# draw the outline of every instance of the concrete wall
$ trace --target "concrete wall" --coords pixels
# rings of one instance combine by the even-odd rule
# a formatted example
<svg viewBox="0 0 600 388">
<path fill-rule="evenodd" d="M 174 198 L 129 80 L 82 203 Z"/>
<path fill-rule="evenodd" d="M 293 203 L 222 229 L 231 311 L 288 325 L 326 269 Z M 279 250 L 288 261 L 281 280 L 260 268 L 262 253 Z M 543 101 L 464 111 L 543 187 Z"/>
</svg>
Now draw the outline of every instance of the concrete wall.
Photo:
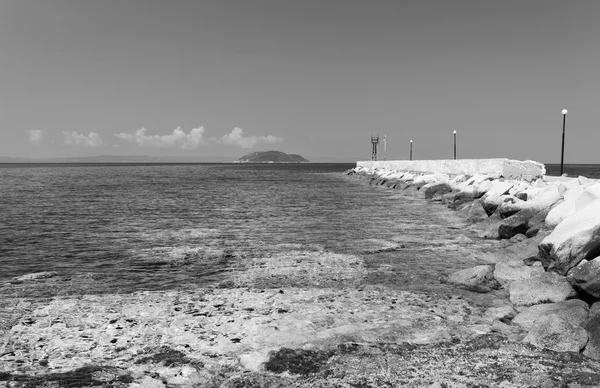
<svg viewBox="0 0 600 388">
<path fill-rule="evenodd" d="M 532 161 L 520 161 L 505 159 L 459 159 L 457 160 L 415 160 L 411 161 L 407 160 L 385 161 L 357 161 L 357 167 L 379 168 L 400 171 L 408 171 L 422 173 L 445 173 L 451 175 L 458 175 L 463 174 L 468 175 L 483 174 L 498 178 L 533 180 L 545 175 L 545 166 L 540 163 Z"/>
</svg>

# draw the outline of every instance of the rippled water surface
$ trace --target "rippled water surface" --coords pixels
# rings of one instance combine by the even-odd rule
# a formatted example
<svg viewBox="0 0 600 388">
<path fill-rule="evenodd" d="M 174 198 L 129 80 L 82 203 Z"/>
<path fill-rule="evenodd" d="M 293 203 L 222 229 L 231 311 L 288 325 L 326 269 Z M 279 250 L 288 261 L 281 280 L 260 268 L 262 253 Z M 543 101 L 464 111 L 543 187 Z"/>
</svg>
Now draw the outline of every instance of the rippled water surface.
<svg viewBox="0 0 600 388">
<path fill-rule="evenodd" d="M 190 165 L 91 165 L 3 166 L 0 170 L 0 280 L 38 271 L 57 271 L 67 288 L 86 283 L 89 292 L 127 292 L 143 289 L 160 289 L 209 283 L 238 261 L 288 250 L 320 249 L 363 255 L 376 254 L 379 249 L 404 246 L 402 250 L 373 257 L 371 261 L 385 270 L 387 263 L 402 261 L 408 265 L 401 276 L 411 280 L 410 268 L 421 268 L 433 278 L 451 266 L 469 261 L 471 252 L 464 249 L 474 241 L 465 236 L 462 226 L 448 209 L 419 200 L 402 197 L 396 191 L 376 188 L 342 174 L 351 164 L 252 165 L 232 164 L 194 164 Z M 381 276 L 391 276 L 391 272 L 382 271 Z"/>
</svg>

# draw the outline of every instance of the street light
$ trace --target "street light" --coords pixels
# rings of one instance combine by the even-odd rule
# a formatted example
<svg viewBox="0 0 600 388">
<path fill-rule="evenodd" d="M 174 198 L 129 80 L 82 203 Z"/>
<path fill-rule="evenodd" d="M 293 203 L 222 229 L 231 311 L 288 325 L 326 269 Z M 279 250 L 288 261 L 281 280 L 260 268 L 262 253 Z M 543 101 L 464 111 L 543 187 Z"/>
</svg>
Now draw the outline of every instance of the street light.
<svg viewBox="0 0 600 388">
<path fill-rule="evenodd" d="M 413 140 L 410 140 L 410 160 L 412 160 L 413 150 Z"/>
<path fill-rule="evenodd" d="M 457 130 L 453 131 L 454 139 L 454 158 L 456 161 L 456 153 L 457 155 L 456 148 L 456 143 L 457 131 L 455 131 Z"/>
<path fill-rule="evenodd" d="M 566 116 L 568 112 L 568 110 L 567 109 L 563 109 L 561 113 L 562 113 L 563 117 L 563 123 L 562 138 L 561 155 L 561 159 L 560 174 L 562 177 L 563 172 L 564 152 L 565 136 L 565 132 Z"/>
</svg>

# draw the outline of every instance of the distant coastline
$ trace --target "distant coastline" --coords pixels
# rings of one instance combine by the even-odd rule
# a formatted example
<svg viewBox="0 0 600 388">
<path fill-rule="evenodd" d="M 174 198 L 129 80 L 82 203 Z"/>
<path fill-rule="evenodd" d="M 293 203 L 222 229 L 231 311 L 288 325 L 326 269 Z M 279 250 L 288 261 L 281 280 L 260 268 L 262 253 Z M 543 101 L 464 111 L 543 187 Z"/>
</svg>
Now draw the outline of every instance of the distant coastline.
<svg viewBox="0 0 600 388">
<path fill-rule="evenodd" d="M 236 162 L 237 157 L 225 156 L 174 156 L 164 155 L 160 156 L 138 155 L 97 155 L 95 156 L 69 157 L 37 158 L 13 157 L 0 156 L 0 164 L 41 164 L 98 163 L 104 164 L 115 163 L 126 163 L 128 164 L 143 163 L 232 163 Z M 310 156 L 308 163 L 353 163 L 360 158 L 353 157 L 334 157 Z"/>
</svg>

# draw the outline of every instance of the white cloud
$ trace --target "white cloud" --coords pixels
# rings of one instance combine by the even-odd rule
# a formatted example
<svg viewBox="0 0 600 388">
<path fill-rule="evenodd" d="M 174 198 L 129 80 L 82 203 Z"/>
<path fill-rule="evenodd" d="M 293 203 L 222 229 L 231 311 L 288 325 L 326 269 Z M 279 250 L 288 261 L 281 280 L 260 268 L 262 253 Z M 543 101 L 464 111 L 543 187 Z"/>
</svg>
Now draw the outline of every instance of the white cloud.
<svg viewBox="0 0 600 388">
<path fill-rule="evenodd" d="M 128 133 L 121 133 L 115 134 L 116 137 L 125 140 L 138 143 L 139 146 L 144 147 L 156 147 L 160 148 L 165 147 L 178 147 L 184 149 L 194 149 L 206 143 L 202 137 L 204 133 L 204 127 L 194 128 L 188 133 L 186 133 L 179 127 L 174 130 L 172 134 L 164 135 L 146 135 L 146 128 L 139 129 L 132 134 Z"/>
<path fill-rule="evenodd" d="M 102 145 L 103 143 L 98 134 L 94 132 L 91 132 L 87 135 L 73 131 L 71 132 L 65 131 L 61 132 L 64 137 L 64 143 L 68 145 L 80 145 L 90 147 L 97 147 Z"/>
<path fill-rule="evenodd" d="M 43 139 L 43 134 L 42 130 L 37 130 L 33 129 L 31 130 L 27 130 L 28 137 L 30 142 L 37 145 L 40 145 Z"/>
<path fill-rule="evenodd" d="M 244 136 L 243 128 L 235 127 L 230 134 L 225 135 L 218 139 L 215 139 L 217 142 L 229 145 L 233 145 L 238 146 L 242 148 L 251 148 L 258 144 L 273 144 L 282 142 L 284 140 L 282 138 L 271 135 L 265 136 Z"/>
</svg>

